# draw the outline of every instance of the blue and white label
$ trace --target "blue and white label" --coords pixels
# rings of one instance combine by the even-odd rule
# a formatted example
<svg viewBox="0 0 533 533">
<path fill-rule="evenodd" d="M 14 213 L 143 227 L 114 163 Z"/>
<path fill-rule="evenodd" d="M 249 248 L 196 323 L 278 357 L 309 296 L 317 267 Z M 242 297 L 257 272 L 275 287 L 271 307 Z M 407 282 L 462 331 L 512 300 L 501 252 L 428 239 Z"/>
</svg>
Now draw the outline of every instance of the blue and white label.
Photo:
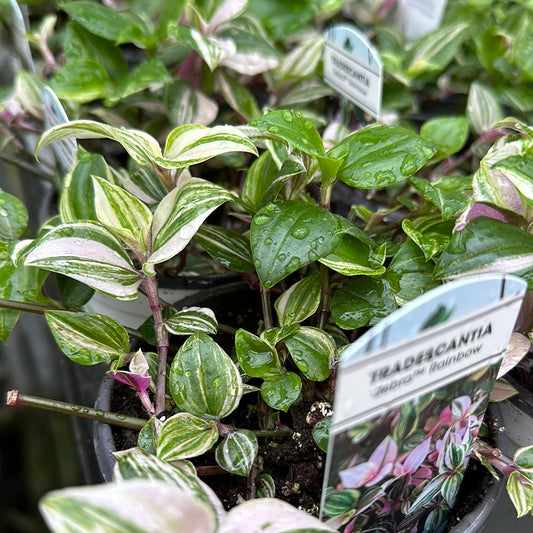
<svg viewBox="0 0 533 533">
<path fill-rule="evenodd" d="M 326 83 L 347 99 L 374 117 L 379 120 L 381 108 L 383 77 L 383 65 L 378 53 L 374 47 L 362 33 L 357 28 L 343 24 L 339 24 L 328 28 L 325 34 L 325 42 L 323 59 L 324 65 L 324 78 Z"/>
</svg>

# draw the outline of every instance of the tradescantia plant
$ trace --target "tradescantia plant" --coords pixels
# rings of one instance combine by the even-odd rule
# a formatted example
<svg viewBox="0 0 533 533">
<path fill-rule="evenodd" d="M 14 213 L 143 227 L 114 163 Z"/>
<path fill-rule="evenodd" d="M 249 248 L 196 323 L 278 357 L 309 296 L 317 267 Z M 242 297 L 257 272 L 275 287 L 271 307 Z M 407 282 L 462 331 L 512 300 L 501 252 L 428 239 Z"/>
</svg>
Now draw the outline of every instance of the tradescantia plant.
<svg viewBox="0 0 533 533">
<path fill-rule="evenodd" d="M 118 465 L 132 457 L 148 457 L 136 471 L 149 471 L 149 460 L 165 465 L 189 460 L 215 449 L 214 458 L 222 470 L 248 478 L 253 494 L 272 497 L 275 480 L 260 467 L 259 450 L 265 437 L 281 438 L 293 434 L 285 412 L 303 418 L 302 401 L 331 402 L 340 350 L 360 328 L 373 325 L 406 302 L 457 273 L 448 267 L 448 256 L 458 249 L 461 231 L 453 232 L 460 215 L 471 208 L 470 179 L 459 176 L 432 177 L 439 163 L 461 150 L 469 123 L 462 116 L 425 124 L 420 135 L 408 129 L 380 124 L 367 126 L 333 143 L 324 141 L 311 119 L 296 110 L 272 110 L 244 127 L 179 126 L 168 135 L 164 149 L 148 134 L 89 121 L 75 121 L 52 128 L 39 139 L 37 149 L 66 138 L 107 138 L 119 142 L 140 170 L 135 175 L 113 168 L 100 158 L 80 150 L 77 165 L 68 178 L 60 202 L 60 216 L 44 226 L 36 240 L 20 240 L 25 224 L 24 207 L 13 197 L 2 192 L 2 249 L 4 285 L 1 331 L 5 339 L 22 310 L 42 311 L 58 345 L 69 358 L 84 365 L 109 363 L 111 375 L 137 391 L 148 418 L 131 422 L 139 430 L 138 449 L 118 455 Z M 256 329 L 237 329 L 233 353 L 227 353 L 212 336 L 220 326 L 209 308 L 176 309 L 159 298 L 157 266 L 183 250 L 193 238 L 216 260 L 256 282 L 264 318 Z M 80 311 L 70 284 L 62 304 L 45 297 L 40 290 L 49 272 L 74 280 L 83 296 L 84 286 L 127 301 L 142 291 L 149 299 L 152 316 L 143 330 L 148 345 L 131 351 L 127 329 L 109 317 Z M 258 156 L 249 163 L 240 194 L 193 175 L 193 166 L 230 150 Z M 333 192 L 340 182 L 355 192 L 380 190 L 384 207 L 374 212 L 368 206 L 355 204 L 347 217 L 335 212 Z M 528 450 L 506 465 L 505 473 L 519 471 L 510 481 L 518 497 L 521 515 L 532 508 Z M 226 421 L 252 394 L 262 414 L 260 427 L 237 427 Z M 241 234 L 205 222 L 209 215 L 225 202 L 232 202 L 233 215 L 247 226 Z M 44 512 L 65 516 L 84 499 L 47 499 Z M 319 447 L 326 448 L 328 416 L 314 426 L 313 433 Z M 531 140 L 528 126 L 510 120 L 498 126 L 521 127 L 523 150 Z M 461 275 L 491 262 L 472 262 L 463 267 Z M 490 152 L 479 167 L 493 169 Z M 530 270 L 516 257 L 526 280 Z M 59 532 L 70 528 L 66 523 L 55 526 Z M 512 145 L 516 135 L 508 135 L 505 143 Z M 180 345 L 170 335 L 186 337 Z M 25 402 L 14 394 L 11 404 Z M 450 144 L 450 130 L 459 139 Z M 205 519 L 214 528 L 211 515 Z M 517 272 L 513 265 L 504 269 Z"/>
</svg>

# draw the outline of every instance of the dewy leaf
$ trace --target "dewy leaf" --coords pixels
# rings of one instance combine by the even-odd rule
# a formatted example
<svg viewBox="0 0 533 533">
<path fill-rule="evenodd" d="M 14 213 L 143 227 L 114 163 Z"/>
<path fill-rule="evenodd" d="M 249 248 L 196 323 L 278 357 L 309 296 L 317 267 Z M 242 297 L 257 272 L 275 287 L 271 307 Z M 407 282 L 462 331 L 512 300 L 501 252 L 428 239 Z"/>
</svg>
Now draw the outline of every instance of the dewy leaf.
<svg viewBox="0 0 533 533">
<path fill-rule="evenodd" d="M 310 119 L 304 117 L 301 112 L 289 110 L 277 110 L 266 114 L 250 123 L 262 131 L 268 132 L 277 138 L 282 139 L 291 146 L 300 150 L 305 153 L 316 156 L 324 155 L 325 152 L 321 137 Z"/>
<path fill-rule="evenodd" d="M 402 222 L 402 228 L 405 232 L 422 250 L 426 259 L 428 260 L 439 254 L 444 250 L 448 243 L 453 229 L 454 220 L 442 220 L 441 216 L 430 215 L 417 217 L 414 221 L 406 218 Z"/>
<path fill-rule="evenodd" d="M 114 452 L 116 461 L 113 473 L 115 482 L 120 483 L 135 479 L 141 479 L 164 482 L 168 484 L 174 485 L 184 492 L 209 505 L 215 512 L 219 520 L 224 516 L 225 512 L 221 503 L 211 488 L 198 477 L 195 472 L 191 473 L 160 458 L 139 448 L 132 448 L 122 451 Z"/>
<path fill-rule="evenodd" d="M 118 128 L 94 121 L 88 120 L 77 120 L 58 125 L 44 132 L 38 140 L 35 147 L 35 153 L 38 154 L 41 149 L 51 143 L 64 139 L 73 137 L 79 139 L 83 139 L 106 138 L 114 140 L 120 143 L 135 162 L 141 165 L 153 166 L 155 160 L 162 158 L 161 149 L 156 139 L 143 131 L 123 128 Z"/>
<path fill-rule="evenodd" d="M 212 310 L 208 308 L 191 307 L 189 308 L 184 308 L 172 314 L 171 317 L 165 320 L 165 326 L 169 332 L 175 335 L 189 335 L 198 332 L 203 332 L 207 334 L 216 334 L 218 330 L 218 324 L 215 315 Z"/>
<path fill-rule="evenodd" d="M 413 132 L 405 128 L 380 124 L 365 127 L 342 140 L 338 145 L 328 152 L 329 156 L 343 160 L 337 174 L 338 179 L 353 187 L 367 189 L 386 186 L 401 181 L 415 173 L 427 163 L 435 153 L 435 148 Z"/>
<path fill-rule="evenodd" d="M 248 476 L 253 465 L 258 452 L 258 443 L 257 438 L 252 431 L 244 429 L 240 429 L 226 436 L 216 450 L 216 461 L 221 467 L 233 474 L 244 476 Z"/>
<path fill-rule="evenodd" d="M 297 399 L 300 393 L 302 384 L 301 379 L 298 375 L 292 372 L 287 372 L 277 376 L 267 377 L 261 386 L 261 395 L 265 402 L 271 407 L 286 412 L 289 408 Z"/>
<path fill-rule="evenodd" d="M 328 378 L 330 374 L 330 368 L 336 358 L 337 354 L 336 346 L 332 337 L 322 330 L 312 327 L 305 326 L 300 328 L 293 334 L 284 340 L 294 362 L 307 379 L 314 381 L 322 381 Z"/>
<path fill-rule="evenodd" d="M 208 181 L 197 178 L 191 178 L 171 191 L 160 203 L 154 214 L 152 233 L 152 245 L 153 253 L 143 267 L 146 273 L 150 275 L 155 274 L 153 265 L 163 262 L 175 256 L 188 244 L 207 217 L 218 207 L 227 201 L 232 201 L 236 198 L 232 193 L 221 187 Z"/>
<path fill-rule="evenodd" d="M 396 304 L 389 284 L 383 280 L 364 277 L 351 280 L 347 282 L 333 294 L 331 305 L 331 315 L 336 325 L 345 329 L 354 329 L 368 325 L 374 325 L 381 319 L 387 316 L 396 309 Z"/>
<path fill-rule="evenodd" d="M 49 232 L 32 247 L 25 259 L 25 266 L 35 266 L 71 277 L 88 285 L 100 291 L 120 299 L 134 299 L 137 295 L 137 290 L 142 280 L 122 246 L 105 228 L 97 224 L 87 222 L 60 225 Z"/>
<path fill-rule="evenodd" d="M 182 168 L 205 161 L 211 158 L 231 152 L 245 152 L 258 155 L 257 149 L 252 142 L 239 128 L 232 126 L 215 126 L 210 128 L 199 125 L 190 124 L 179 126 L 170 132 L 167 138 L 163 157 L 155 159 L 157 163 L 164 168 Z"/>
<path fill-rule="evenodd" d="M 238 406 L 242 393 L 242 380 L 237 368 L 229 356 L 209 337 L 203 333 L 196 333 L 187 339 L 178 352 L 172 363 L 169 380 L 171 393 L 178 407 L 182 410 L 197 416 L 209 415 L 222 418 L 232 412 Z"/>
<path fill-rule="evenodd" d="M 335 216 L 329 212 L 315 205 L 297 201 L 283 201 L 266 205 L 253 217 L 250 233 L 250 238 L 255 268 L 260 279 L 265 288 L 269 288 L 300 268 L 330 253 L 337 246 L 340 239 L 336 234 L 339 224 Z"/>
<path fill-rule="evenodd" d="M 110 483 L 99 485 L 63 489 L 47 493 L 40 502 L 40 509 L 49 528 L 55 533 L 72 533 L 77 530 L 89 533 L 106 532 L 151 533 L 216 533 L 216 517 L 214 512 L 206 503 L 175 486 L 157 480 L 133 480 L 118 484 Z"/>
<path fill-rule="evenodd" d="M 0 189 L 0 238 L 7 240 L 7 241 L 17 239 L 26 229 L 28 221 L 28 214 L 24 205 L 18 198 Z"/>
<path fill-rule="evenodd" d="M 94 101 L 94 100 L 105 97 L 107 88 L 110 84 L 110 81 L 102 66 L 97 61 L 91 60 L 78 60 L 66 64 L 60 68 L 50 81 L 50 87 L 59 98 L 66 99 L 80 104 Z"/>
<path fill-rule="evenodd" d="M 157 457 L 165 461 L 171 462 L 198 456 L 203 454 L 210 449 L 218 441 L 219 434 L 214 420 L 208 420 L 193 415 L 186 412 L 182 412 L 172 416 L 163 423 L 159 435 L 157 449 Z"/>
<path fill-rule="evenodd" d="M 250 272 L 254 270 L 253 259 L 250 248 L 250 243 L 248 238 L 241 234 L 222 227 L 204 224 L 196 232 L 194 239 L 211 257 L 230 270 L 238 272 Z"/>
<path fill-rule="evenodd" d="M 124 327 L 109 317 L 97 314 L 62 311 L 45 311 L 45 317 L 54 338 L 65 355 L 77 363 L 84 365 L 93 365 L 105 361 L 117 359 L 129 353 L 130 349 L 128 335 Z"/>
<path fill-rule="evenodd" d="M 94 201 L 96 214 L 101 223 L 114 233 L 120 236 L 129 247 L 140 255 L 146 255 L 149 249 L 149 238 L 153 215 L 147 206 L 121 187 L 116 186 L 101 178 L 93 176 Z"/>
<path fill-rule="evenodd" d="M 321 292 L 318 274 L 314 273 L 304 278 L 293 285 L 280 296 L 275 303 L 275 308 L 277 312 L 280 326 L 284 326 L 301 322 L 315 313 L 319 306 Z"/>
<path fill-rule="evenodd" d="M 277 353 L 274 347 L 264 340 L 249 332 L 243 329 L 239 329 L 236 333 L 235 338 L 235 348 L 238 360 L 240 365 L 246 374 L 251 377 L 265 377 L 273 374 L 278 375 L 281 371 L 281 369 Z"/>
<path fill-rule="evenodd" d="M 434 273 L 437 278 L 453 279 L 467 274 L 471 275 L 480 273 L 495 272 L 517 273 L 529 280 L 533 277 L 533 236 L 516 227 L 494 219 L 481 217 L 472 220 L 463 230 L 454 233 L 449 244 L 440 257 Z"/>
</svg>

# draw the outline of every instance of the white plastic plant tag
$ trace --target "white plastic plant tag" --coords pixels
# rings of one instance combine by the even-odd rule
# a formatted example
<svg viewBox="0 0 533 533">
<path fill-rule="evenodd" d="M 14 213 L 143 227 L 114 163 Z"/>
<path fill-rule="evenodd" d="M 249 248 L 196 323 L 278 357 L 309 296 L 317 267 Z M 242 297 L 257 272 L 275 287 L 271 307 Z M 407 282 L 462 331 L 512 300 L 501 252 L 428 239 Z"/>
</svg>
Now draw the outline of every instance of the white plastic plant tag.
<svg viewBox="0 0 533 533">
<path fill-rule="evenodd" d="M 395 20 L 397 27 L 401 29 L 409 40 L 417 39 L 437 29 L 441 23 L 447 0 L 399 0 L 397 7 L 396 16 Z"/>
<path fill-rule="evenodd" d="M 500 363 L 511 335 L 528 284 L 513 275 L 495 275 L 469 277 L 448 283 L 428 292 L 389 316 L 343 351 L 337 377 L 333 419 L 330 432 L 321 511 L 322 519 L 340 530 L 356 531 L 364 523 L 372 524 L 375 530 L 409 533 L 413 531 L 441 531 L 453 504 L 486 409 Z"/>
<path fill-rule="evenodd" d="M 69 122 L 68 117 L 62 105 L 54 91 L 48 86 L 44 85 L 41 91 L 41 95 L 44 115 L 44 124 L 46 130 L 55 126 Z M 74 138 L 69 138 L 53 143 L 52 148 L 56 163 L 59 167 L 60 171 L 64 174 L 72 170 L 76 156 L 77 150 L 77 144 Z"/>
<path fill-rule="evenodd" d="M 343 24 L 337 24 L 327 29 L 325 33 L 325 41 L 323 57 L 325 82 L 343 96 L 378 120 L 381 112 L 381 108 L 383 77 L 383 69 L 382 62 L 375 48 L 357 28 Z"/>
</svg>

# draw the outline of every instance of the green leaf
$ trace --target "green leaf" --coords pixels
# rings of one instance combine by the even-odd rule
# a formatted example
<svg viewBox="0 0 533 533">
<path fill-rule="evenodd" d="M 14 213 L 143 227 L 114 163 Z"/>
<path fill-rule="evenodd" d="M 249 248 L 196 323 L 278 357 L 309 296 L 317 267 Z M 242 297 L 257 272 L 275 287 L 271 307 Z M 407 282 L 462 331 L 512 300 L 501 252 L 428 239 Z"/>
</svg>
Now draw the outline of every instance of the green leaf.
<svg viewBox="0 0 533 533">
<path fill-rule="evenodd" d="M 523 469 L 533 469 L 533 445 L 522 447 L 514 452 L 513 463 Z"/>
<path fill-rule="evenodd" d="M 231 433 L 225 437 L 221 444 L 217 445 L 215 457 L 218 464 L 224 469 L 233 474 L 244 476 L 248 476 L 256 458 L 258 451 L 258 443 L 257 438 L 253 432 L 245 429 L 241 429 Z"/>
<path fill-rule="evenodd" d="M 67 123 L 58 125 L 44 132 L 38 140 L 35 147 L 35 153 L 38 154 L 42 148 L 51 143 L 68 138 L 89 139 L 106 138 L 114 140 L 120 143 L 135 162 L 142 166 L 144 165 L 149 166 L 154 165 L 154 161 L 162 158 L 161 149 L 156 139 L 143 131 L 123 128 L 118 128 L 94 121 L 88 120 L 75 120 Z"/>
<path fill-rule="evenodd" d="M 449 244 L 439 259 L 435 271 L 435 277 L 440 278 L 452 279 L 467 274 L 475 274 L 489 272 L 503 272 L 523 274 L 528 280 L 533 276 L 533 236 L 516 227 L 494 219 L 480 217 L 473 220 L 462 230 L 454 233 Z"/>
<path fill-rule="evenodd" d="M 177 25 L 172 30 L 173 37 L 187 45 L 195 51 L 203 60 L 207 65 L 211 71 L 214 71 L 220 62 L 223 56 L 222 50 L 215 40 L 214 40 L 202 35 L 199 31 L 191 27 L 181 25 Z"/>
<path fill-rule="evenodd" d="M 440 72 L 451 62 L 466 36 L 466 31 L 470 26 L 466 23 L 458 23 L 454 25 L 443 26 L 421 38 L 416 41 L 411 48 L 409 56 L 409 62 L 405 72 L 412 77 L 418 77 L 426 75 L 434 75 Z"/>
<path fill-rule="evenodd" d="M 384 277 L 388 282 L 393 293 L 398 306 L 401 306 L 440 284 L 433 277 L 434 262 L 426 259 L 421 249 L 413 241 L 408 240 L 399 250 L 392 259 L 388 267 Z"/>
<path fill-rule="evenodd" d="M 305 153 L 316 156 L 320 156 L 325 154 L 324 148 L 321 137 L 310 119 L 304 117 L 301 112 L 292 110 L 279 110 L 270 112 L 251 122 L 251 125 L 256 127 L 262 131 L 270 133 L 276 138 L 282 139 L 291 146 L 300 150 Z"/>
<path fill-rule="evenodd" d="M 152 232 L 152 254 L 143 266 L 143 270 L 151 276 L 155 273 L 153 265 L 163 262 L 175 256 L 188 244 L 207 217 L 218 207 L 227 201 L 232 201 L 236 198 L 232 193 L 221 187 L 208 181 L 197 178 L 192 178 L 185 181 L 179 186 L 172 190 L 160 203 L 154 214 Z"/>
<path fill-rule="evenodd" d="M 256 498 L 274 498 L 276 491 L 275 487 L 275 483 L 272 477 L 268 474 L 261 474 L 258 476 L 259 480 L 258 485 L 256 493 Z"/>
<path fill-rule="evenodd" d="M 448 243 L 454 226 L 454 220 L 444 220 L 439 216 L 430 215 L 418 217 L 414 221 L 406 218 L 402 222 L 402 228 L 405 232 L 422 250 L 426 259 L 428 260 L 439 254 L 444 250 Z"/>
<path fill-rule="evenodd" d="M 250 272 L 254 270 L 253 258 L 251 252 L 249 239 L 243 235 L 219 226 L 215 226 L 207 224 L 203 224 L 196 233 L 194 239 L 211 257 L 230 270 L 238 272 Z"/>
<path fill-rule="evenodd" d="M 227 354 L 209 337 L 203 333 L 196 333 L 187 339 L 172 362 L 170 376 L 170 390 L 176 404 L 181 410 L 198 416 L 209 415 L 222 418 L 232 412 L 238 406 L 242 393 L 242 382 L 238 369 Z"/>
<path fill-rule="evenodd" d="M 261 209 L 253 218 L 250 233 L 252 252 L 257 273 L 264 287 L 269 288 L 300 268 L 330 253 L 338 244 L 339 238 L 336 234 L 338 227 L 338 222 L 335 216 L 329 212 L 315 205 L 297 201 L 283 201 L 270 204 Z"/>
<path fill-rule="evenodd" d="M 62 4 L 61 8 L 68 13 L 69 16 L 89 31 L 102 38 L 113 41 L 117 44 L 122 44 L 134 41 L 142 41 L 143 35 L 141 28 L 133 24 L 128 18 L 117 11 L 102 5 L 86 1 L 77 1 Z"/>
<path fill-rule="evenodd" d="M 488 88 L 477 82 L 473 82 L 469 91 L 467 106 L 467 114 L 472 128 L 477 134 L 481 134 L 491 130 L 494 123 L 502 119 L 504 115 L 499 102 L 492 89 Z"/>
<path fill-rule="evenodd" d="M 124 241 L 129 248 L 141 255 L 147 255 L 149 248 L 149 242 L 152 219 L 152 213 L 146 205 L 122 188 L 112 184 L 101 178 L 93 176 L 94 201 L 96 214 L 100 222 Z"/>
<path fill-rule="evenodd" d="M 18 198 L 0 189 L 0 238 L 7 240 L 14 240 L 21 236 L 27 227 L 28 219 L 28 214 L 24 205 Z"/>
<path fill-rule="evenodd" d="M 160 481 L 150 480 L 133 480 L 118 484 L 112 483 L 64 489 L 47 493 L 40 502 L 40 509 L 49 528 L 56 533 L 72 533 L 79 531 L 94 533 L 105 531 L 109 533 L 154 533 L 164 531 L 170 533 L 216 533 L 216 516 L 212 509 L 205 503 L 175 486 Z"/>
<path fill-rule="evenodd" d="M 170 132 L 167 138 L 163 157 L 155 159 L 157 163 L 164 168 L 181 168 L 200 163 L 209 159 L 231 152 L 245 152 L 258 155 L 257 149 L 252 142 L 241 130 L 234 126 L 215 126 L 210 128 L 196 124 L 181 125 Z"/>
<path fill-rule="evenodd" d="M 160 430 L 157 447 L 157 457 L 162 460 L 171 462 L 198 456 L 203 454 L 213 447 L 218 439 L 219 434 L 214 420 L 208 420 L 193 415 L 186 412 L 182 412 L 172 416 L 165 421 Z"/>
<path fill-rule="evenodd" d="M 226 103 L 235 111 L 248 122 L 260 116 L 260 111 L 253 95 L 248 88 L 233 77 L 221 71 L 217 72 L 217 78 L 220 89 Z"/>
<path fill-rule="evenodd" d="M 278 376 L 267 377 L 261 386 L 261 395 L 264 401 L 272 408 L 286 412 L 289 408 L 297 399 L 300 393 L 302 384 L 301 379 L 298 375 L 292 372 L 287 372 Z"/>
<path fill-rule="evenodd" d="M 301 322 L 315 313 L 318 308 L 321 292 L 318 274 L 314 273 L 306 277 L 294 284 L 279 297 L 275 303 L 275 308 L 277 312 L 280 325 L 283 326 Z"/>
<path fill-rule="evenodd" d="M 67 64 L 60 68 L 50 81 L 50 86 L 59 98 L 69 100 L 80 104 L 94 101 L 105 96 L 110 82 L 107 74 L 99 63 L 93 60 L 78 60 Z"/>
<path fill-rule="evenodd" d="M 465 210 L 469 202 L 468 196 L 464 193 L 453 190 L 449 190 L 442 186 L 437 182 L 432 183 L 424 178 L 413 177 L 409 179 L 409 183 L 419 191 L 425 199 L 433 204 L 441 211 L 442 217 L 445 220 L 456 216 L 460 213 Z"/>
<path fill-rule="evenodd" d="M 427 143 L 435 146 L 437 150 L 433 160 L 439 161 L 461 150 L 466 143 L 469 133 L 469 123 L 467 118 L 462 116 L 448 116 L 446 117 L 440 117 L 429 120 L 423 124 L 420 130 L 420 135 Z"/>
<path fill-rule="evenodd" d="M 56 342 L 65 355 L 75 362 L 84 365 L 93 365 L 105 361 L 115 360 L 129 353 L 130 349 L 128 335 L 124 327 L 114 320 L 106 316 L 88 313 L 81 313 L 65 311 L 45 311 L 45 317 Z"/>
<path fill-rule="evenodd" d="M 170 485 L 174 485 L 185 493 L 190 495 L 210 506 L 220 519 L 225 513 L 220 502 L 210 487 L 200 480 L 193 467 L 193 473 L 189 472 L 180 466 L 174 465 L 155 456 L 139 448 L 131 448 L 123 451 L 114 452 L 117 463 L 114 469 L 114 478 L 117 483 L 137 479 L 141 479 L 164 482 Z"/>
<path fill-rule="evenodd" d="M 316 423 L 313 427 L 312 432 L 313 437 L 316 443 L 321 450 L 327 453 L 329 444 L 329 438 L 331 425 L 333 417 L 331 416 L 327 416 L 321 420 Z"/>
<path fill-rule="evenodd" d="M 173 313 L 170 317 L 165 320 L 165 326 L 170 333 L 177 335 L 188 335 L 198 332 L 202 332 L 208 334 L 216 334 L 218 330 L 218 324 L 215 316 L 212 310 L 208 308 L 191 307 L 182 309 Z"/>
<path fill-rule="evenodd" d="M 355 329 L 368 325 L 374 325 L 396 309 L 396 303 L 389 284 L 383 280 L 368 278 L 357 278 L 346 282 L 343 286 L 334 293 L 331 302 L 331 315 L 336 325 L 345 329 Z"/>
<path fill-rule="evenodd" d="M 38 267 L 71 277 L 86 284 L 95 289 L 120 299 L 134 299 L 137 295 L 137 290 L 142 280 L 120 243 L 102 226 L 89 222 L 80 222 L 61 225 L 53 229 L 35 243 L 26 257 L 25 265 Z"/>
<path fill-rule="evenodd" d="M 81 307 L 88 303 L 94 294 L 95 290 L 78 281 L 68 277 L 56 274 L 56 281 L 61 297 L 63 304 L 71 308 Z"/>
<path fill-rule="evenodd" d="M 401 127 L 376 124 L 361 129 L 341 141 L 338 145 L 328 152 L 330 156 L 343 160 L 337 174 L 338 179 L 353 187 L 367 189 L 386 186 L 401 181 L 415 173 L 427 163 L 435 153 L 434 147 L 423 140 L 420 136 L 409 130 Z"/>
<path fill-rule="evenodd" d="M 85 220 L 97 221 L 94 205 L 94 192 L 92 176 L 107 177 L 110 171 L 102 155 L 83 152 L 79 157 L 78 161 L 71 172 L 66 175 L 63 185 L 63 189 L 60 200 L 60 212 L 63 223 Z"/>
<path fill-rule="evenodd" d="M 242 193 L 242 199 L 250 211 L 254 213 L 259 210 L 262 206 L 269 202 L 274 201 L 281 185 L 282 184 L 276 181 L 279 169 L 270 151 L 264 151 L 251 165 L 246 175 Z"/>
<path fill-rule="evenodd" d="M 240 365 L 246 374 L 251 377 L 265 377 L 273 374 L 278 375 L 281 371 L 278 355 L 274 347 L 264 340 L 257 336 L 242 329 L 238 329 L 235 336 L 235 348 L 238 360 Z"/>
<path fill-rule="evenodd" d="M 293 334 L 284 340 L 294 362 L 306 378 L 313 381 L 322 381 L 328 378 L 330 374 L 330 368 L 336 358 L 337 354 L 335 342 L 331 336 L 322 330 L 312 327 L 305 326 L 300 328 Z"/>
<path fill-rule="evenodd" d="M 114 105 L 130 95 L 134 94 L 157 85 L 171 83 L 173 80 L 162 61 L 156 58 L 151 58 L 141 63 L 130 72 L 127 76 L 123 77 L 113 90 L 107 94 L 106 104 Z"/>
</svg>

